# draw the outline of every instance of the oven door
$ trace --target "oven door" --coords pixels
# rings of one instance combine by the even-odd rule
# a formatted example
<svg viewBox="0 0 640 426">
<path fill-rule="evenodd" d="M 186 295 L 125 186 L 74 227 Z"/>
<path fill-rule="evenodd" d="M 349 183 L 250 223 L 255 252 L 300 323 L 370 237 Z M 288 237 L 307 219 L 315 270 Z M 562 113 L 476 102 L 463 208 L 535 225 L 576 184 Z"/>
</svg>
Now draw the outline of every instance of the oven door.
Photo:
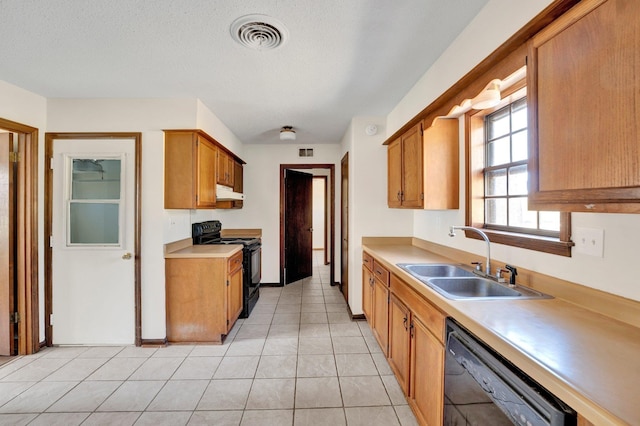
<svg viewBox="0 0 640 426">
<path fill-rule="evenodd" d="M 250 287 L 256 287 L 259 285 L 261 278 L 261 247 L 259 244 L 257 247 L 251 248 L 249 262 L 250 267 L 249 268 L 250 275 L 249 277 L 248 283 Z"/>
</svg>

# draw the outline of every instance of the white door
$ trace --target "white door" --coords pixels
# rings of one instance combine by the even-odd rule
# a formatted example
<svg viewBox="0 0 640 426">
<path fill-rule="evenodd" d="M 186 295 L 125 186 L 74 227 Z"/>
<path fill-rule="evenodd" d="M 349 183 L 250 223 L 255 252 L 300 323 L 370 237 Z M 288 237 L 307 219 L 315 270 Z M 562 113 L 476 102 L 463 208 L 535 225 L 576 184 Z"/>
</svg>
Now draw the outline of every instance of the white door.
<svg viewBox="0 0 640 426">
<path fill-rule="evenodd" d="M 131 139 L 57 139 L 53 145 L 52 274 L 52 343 L 58 345 L 93 344 L 133 344 L 135 340 L 135 263 L 133 258 L 134 248 L 134 192 L 135 142 Z"/>
</svg>

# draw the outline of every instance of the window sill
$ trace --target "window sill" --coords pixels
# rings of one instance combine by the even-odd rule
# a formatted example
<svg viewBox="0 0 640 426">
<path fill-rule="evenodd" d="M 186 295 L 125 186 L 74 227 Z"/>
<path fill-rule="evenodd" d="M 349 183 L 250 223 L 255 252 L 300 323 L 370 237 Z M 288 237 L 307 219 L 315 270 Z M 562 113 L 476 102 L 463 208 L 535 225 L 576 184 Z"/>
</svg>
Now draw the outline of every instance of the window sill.
<svg viewBox="0 0 640 426">
<path fill-rule="evenodd" d="M 505 232 L 486 229 L 482 228 L 482 230 L 488 237 L 491 242 L 511 246 L 563 256 L 567 257 L 571 257 L 571 248 L 576 244 L 571 241 L 561 241 L 556 238 L 538 236 L 523 234 Z M 482 237 L 476 233 L 471 231 L 465 231 L 465 237 L 482 240 Z"/>
</svg>

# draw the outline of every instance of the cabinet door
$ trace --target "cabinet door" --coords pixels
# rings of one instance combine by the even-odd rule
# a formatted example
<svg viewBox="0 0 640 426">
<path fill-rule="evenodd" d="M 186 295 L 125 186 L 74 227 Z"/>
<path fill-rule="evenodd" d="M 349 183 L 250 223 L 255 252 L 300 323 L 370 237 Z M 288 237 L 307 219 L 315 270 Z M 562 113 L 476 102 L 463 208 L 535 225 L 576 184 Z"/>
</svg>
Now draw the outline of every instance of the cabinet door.
<svg viewBox="0 0 640 426">
<path fill-rule="evenodd" d="M 372 272 L 363 265 L 362 290 L 363 312 L 367 320 L 372 327 L 373 325 L 372 319 L 373 309 L 372 304 L 373 298 L 374 280 Z"/>
<path fill-rule="evenodd" d="M 223 185 L 228 185 L 228 180 L 227 182 L 228 174 L 228 155 L 223 150 L 218 150 L 217 159 L 217 183 Z"/>
<path fill-rule="evenodd" d="M 215 179 L 216 173 L 216 149 L 215 145 L 198 135 L 197 139 L 196 158 L 197 179 L 196 190 L 196 207 L 200 208 L 215 207 L 216 201 L 216 183 Z"/>
<path fill-rule="evenodd" d="M 429 331 L 416 315 L 412 318 L 411 341 L 411 372 L 409 402 L 418 418 L 418 422 L 422 425 L 438 426 L 442 424 L 444 368 L 444 347 Z"/>
<path fill-rule="evenodd" d="M 373 333 L 377 340 L 383 352 L 386 356 L 388 352 L 388 317 L 389 295 L 389 290 L 386 284 L 375 278 L 374 280 L 373 303 Z"/>
<path fill-rule="evenodd" d="M 387 151 L 388 161 L 387 173 L 388 171 L 388 206 L 391 208 L 397 208 L 401 207 L 402 185 L 402 143 L 400 137 L 388 145 Z"/>
<path fill-rule="evenodd" d="M 231 271 L 227 282 L 228 283 L 227 290 L 227 332 L 229 332 L 238 318 L 243 308 L 243 287 L 242 282 L 243 278 L 242 259 L 242 251 L 229 260 L 228 268 Z M 238 269 L 237 265 L 239 261 L 240 266 Z"/>
<path fill-rule="evenodd" d="M 402 153 L 403 177 L 402 206 L 410 208 L 422 208 L 424 195 L 423 188 L 423 146 L 422 129 L 421 124 L 418 124 L 402 136 Z"/>
<path fill-rule="evenodd" d="M 639 102 L 640 47 L 640 2 L 627 0 L 589 1 L 584 0 L 533 38 L 530 45 L 528 73 L 529 141 L 529 208 L 537 210 L 640 212 L 640 122 L 638 118 Z"/>
<path fill-rule="evenodd" d="M 459 119 L 438 119 L 431 127 L 425 127 L 423 135 L 424 143 L 424 209 L 459 209 Z"/>
<path fill-rule="evenodd" d="M 391 293 L 389 307 L 389 342 L 388 361 L 405 395 L 408 394 L 409 387 L 410 333 L 411 314 L 408 308 L 393 294 Z"/>
</svg>

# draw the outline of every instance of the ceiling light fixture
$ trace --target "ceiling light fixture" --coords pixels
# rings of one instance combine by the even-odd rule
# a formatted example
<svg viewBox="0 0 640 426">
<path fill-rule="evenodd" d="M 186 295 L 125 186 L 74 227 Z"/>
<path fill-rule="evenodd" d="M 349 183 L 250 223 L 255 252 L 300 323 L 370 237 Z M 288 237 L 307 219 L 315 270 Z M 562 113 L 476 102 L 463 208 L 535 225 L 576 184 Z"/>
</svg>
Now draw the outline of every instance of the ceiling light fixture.
<svg viewBox="0 0 640 426">
<path fill-rule="evenodd" d="M 486 86 L 484 90 L 479 93 L 476 97 L 471 100 L 471 108 L 478 110 L 486 109 L 494 107 L 499 104 L 501 100 L 500 85 L 501 81 L 498 79 L 494 79 Z"/>
<path fill-rule="evenodd" d="M 280 140 L 296 140 L 296 134 L 295 130 L 293 130 L 292 126 L 283 126 L 280 131 Z"/>
</svg>

